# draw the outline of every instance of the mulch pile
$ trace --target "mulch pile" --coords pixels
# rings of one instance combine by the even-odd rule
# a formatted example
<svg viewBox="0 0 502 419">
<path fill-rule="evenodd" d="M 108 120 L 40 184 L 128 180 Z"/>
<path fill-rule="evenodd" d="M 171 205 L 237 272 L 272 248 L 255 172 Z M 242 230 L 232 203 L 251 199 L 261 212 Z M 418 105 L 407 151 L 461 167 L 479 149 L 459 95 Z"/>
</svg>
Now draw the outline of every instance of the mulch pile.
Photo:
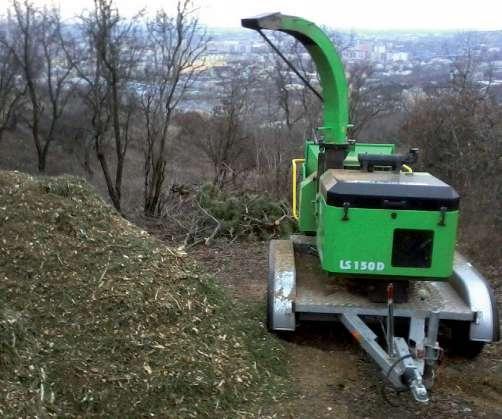
<svg viewBox="0 0 502 419">
<path fill-rule="evenodd" d="M 266 333 L 261 316 L 264 307 L 250 307 L 233 301 L 207 276 L 175 250 L 169 248 L 123 218 L 101 200 L 86 182 L 75 177 L 35 178 L 20 173 L 0 171 L 0 416 L 106 416 L 231 417 L 259 415 L 270 400 L 285 395 L 287 380 L 284 376 L 283 349 L 275 339 Z"/>
</svg>

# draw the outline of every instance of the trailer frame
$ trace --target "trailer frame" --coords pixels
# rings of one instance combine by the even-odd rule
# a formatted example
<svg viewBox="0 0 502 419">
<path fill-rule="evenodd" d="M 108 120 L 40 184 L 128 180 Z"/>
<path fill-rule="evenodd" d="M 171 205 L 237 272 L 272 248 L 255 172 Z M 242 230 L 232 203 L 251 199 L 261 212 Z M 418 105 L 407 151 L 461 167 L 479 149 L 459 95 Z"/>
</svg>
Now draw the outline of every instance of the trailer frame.
<svg viewBox="0 0 502 419">
<path fill-rule="evenodd" d="M 397 390 L 409 389 L 417 402 L 428 402 L 428 391 L 433 383 L 434 373 L 441 351 L 437 340 L 440 321 L 467 322 L 470 326 L 467 339 L 476 342 L 493 342 L 499 340 L 500 333 L 494 295 L 486 279 L 460 254 L 455 255 L 454 273 L 450 281 L 411 281 L 408 302 L 395 303 L 392 296 L 386 303 L 372 302 L 367 296 L 359 294 L 344 285 L 344 278 L 338 278 L 323 271 L 319 266 L 315 245 L 315 236 L 294 235 L 288 240 L 274 240 L 270 241 L 268 289 L 268 328 L 273 331 L 295 331 L 298 322 L 317 320 L 341 322 L 381 370 L 383 374 Z M 386 320 L 386 349 L 378 341 L 378 337 L 368 325 L 369 320 L 374 319 Z M 408 337 L 394 336 L 394 318 L 409 319 Z"/>
</svg>

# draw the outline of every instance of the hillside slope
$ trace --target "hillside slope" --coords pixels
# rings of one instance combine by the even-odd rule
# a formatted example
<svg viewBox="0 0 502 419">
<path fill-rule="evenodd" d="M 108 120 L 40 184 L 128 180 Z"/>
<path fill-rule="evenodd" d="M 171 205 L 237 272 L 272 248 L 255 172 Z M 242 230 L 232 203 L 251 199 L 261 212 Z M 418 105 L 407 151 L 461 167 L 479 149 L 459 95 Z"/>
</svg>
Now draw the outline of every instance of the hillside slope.
<svg viewBox="0 0 502 419">
<path fill-rule="evenodd" d="M 246 309 L 239 303 L 234 302 L 207 277 L 197 273 L 197 267 L 186 262 L 177 254 L 119 216 L 109 207 L 81 180 L 72 177 L 50 178 L 34 178 L 20 173 L 0 172 L 0 416 L 76 416 L 89 415 L 118 416 L 219 417 L 254 416 L 272 399 L 284 394 L 285 384 L 281 345 L 265 332 L 258 309 Z"/>
</svg>

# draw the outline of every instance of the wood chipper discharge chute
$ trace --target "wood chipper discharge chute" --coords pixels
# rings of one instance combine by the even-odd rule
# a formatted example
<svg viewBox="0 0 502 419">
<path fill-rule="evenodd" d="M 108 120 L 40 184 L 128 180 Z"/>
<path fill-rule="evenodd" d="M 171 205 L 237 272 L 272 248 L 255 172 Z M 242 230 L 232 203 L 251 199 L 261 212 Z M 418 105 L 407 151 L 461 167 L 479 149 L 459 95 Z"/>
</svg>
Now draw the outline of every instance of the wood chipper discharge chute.
<svg viewBox="0 0 502 419">
<path fill-rule="evenodd" d="M 297 220 L 301 234 L 291 236 L 289 240 L 274 240 L 270 242 L 268 289 L 268 328 L 273 331 L 294 331 L 298 322 L 310 320 L 340 320 L 381 369 L 386 378 L 398 389 L 409 389 L 417 401 L 426 402 L 441 349 L 437 341 L 439 326 L 449 325 L 463 347 L 472 353 L 479 352 L 484 344 L 499 340 L 498 316 L 493 293 L 487 281 L 455 250 L 459 210 L 459 195 L 451 186 L 428 173 L 412 171 L 411 167 L 418 159 L 418 149 L 411 149 L 406 154 L 395 154 L 395 145 L 358 143 L 347 138 L 348 116 L 348 88 L 342 61 L 328 36 L 316 25 L 304 19 L 275 13 L 241 20 L 242 26 L 256 30 L 323 103 L 323 124 L 316 139 L 305 141 L 304 158 L 293 160 L 293 215 Z M 307 49 L 318 70 L 321 92 L 316 91 L 269 39 L 263 30 L 275 30 L 291 35 Z M 375 318 L 386 321 L 385 344 L 381 345 L 367 322 Z M 396 336 L 394 332 L 394 318 L 405 319 L 409 325 L 407 336 Z M 297 169 L 301 180 L 297 185 Z"/>
</svg>

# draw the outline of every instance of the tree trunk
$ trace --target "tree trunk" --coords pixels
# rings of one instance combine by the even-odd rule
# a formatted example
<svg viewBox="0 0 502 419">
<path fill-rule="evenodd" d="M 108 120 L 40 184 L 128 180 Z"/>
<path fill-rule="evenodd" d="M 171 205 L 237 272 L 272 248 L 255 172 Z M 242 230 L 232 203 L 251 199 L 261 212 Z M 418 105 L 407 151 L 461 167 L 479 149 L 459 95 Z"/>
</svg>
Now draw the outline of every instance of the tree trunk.
<svg viewBox="0 0 502 419">
<path fill-rule="evenodd" d="M 160 215 L 161 207 L 161 198 L 162 190 L 165 180 L 165 173 L 166 161 L 161 158 L 156 163 L 151 172 L 151 175 L 147 181 L 147 187 L 145 197 L 144 213 L 148 216 L 155 216 Z"/>
<path fill-rule="evenodd" d="M 110 198 L 114 206 L 119 213 L 122 213 L 121 208 L 121 190 L 114 186 L 106 158 L 104 154 L 100 149 L 99 144 L 98 145 L 99 140 L 97 138 L 96 143 L 96 153 L 98 160 L 100 163 L 105 180 Z"/>
</svg>

